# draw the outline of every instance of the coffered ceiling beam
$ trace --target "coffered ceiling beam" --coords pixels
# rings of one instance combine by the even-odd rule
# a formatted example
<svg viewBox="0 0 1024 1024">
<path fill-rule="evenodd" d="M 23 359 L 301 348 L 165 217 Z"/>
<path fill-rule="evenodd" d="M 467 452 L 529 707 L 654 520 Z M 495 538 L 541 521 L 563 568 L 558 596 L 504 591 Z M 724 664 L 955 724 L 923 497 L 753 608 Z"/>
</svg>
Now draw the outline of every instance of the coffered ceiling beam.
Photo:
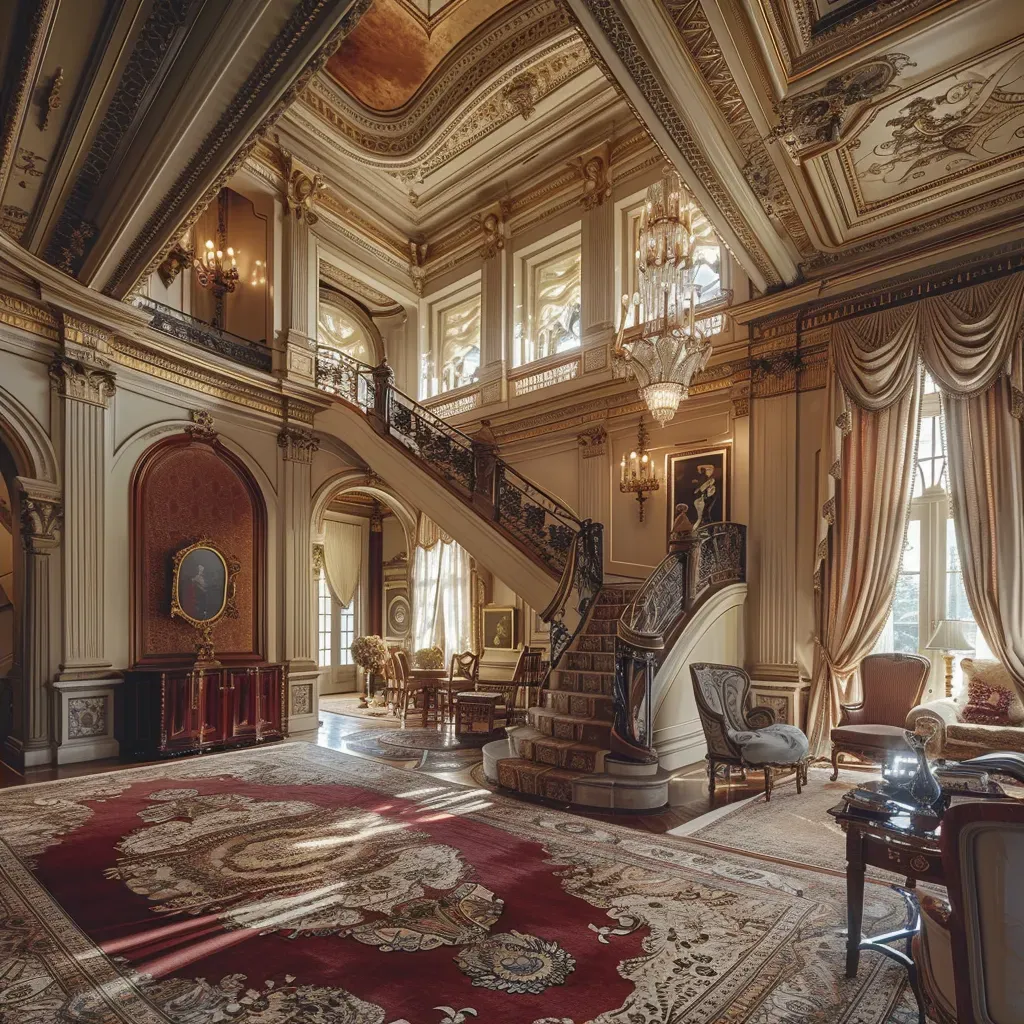
<svg viewBox="0 0 1024 1024">
<path fill-rule="evenodd" d="M 736 147 L 696 70 L 685 58 L 677 42 L 674 29 L 657 0 L 567 0 L 585 33 L 643 122 L 680 173 L 697 202 L 757 288 L 764 291 L 794 282 L 798 276 L 797 263 L 743 176 Z"/>
</svg>

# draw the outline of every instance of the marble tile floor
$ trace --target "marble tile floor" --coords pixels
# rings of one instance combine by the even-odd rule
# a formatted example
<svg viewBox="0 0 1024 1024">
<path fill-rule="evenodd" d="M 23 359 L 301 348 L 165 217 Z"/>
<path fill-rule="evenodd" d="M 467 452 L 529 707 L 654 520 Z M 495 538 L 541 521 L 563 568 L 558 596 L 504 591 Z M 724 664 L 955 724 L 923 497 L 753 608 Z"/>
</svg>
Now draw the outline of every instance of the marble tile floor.
<svg viewBox="0 0 1024 1024">
<path fill-rule="evenodd" d="M 608 821 L 654 833 L 664 833 L 713 810 L 758 794 L 764 790 L 761 772 L 750 772 L 745 782 L 735 775 L 728 787 L 720 781 L 713 798 L 708 794 L 706 773 L 702 762 L 679 769 L 672 777 L 669 787 L 669 807 L 661 811 L 630 814 L 610 814 L 598 812 L 581 812 L 566 805 L 543 801 L 547 805 L 573 811 L 593 820 Z M 118 770 L 132 765 L 116 758 L 61 766 L 46 766 L 28 769 L 23 775 L 0 762 L 0 788 Z M 317 745 L 364 757 L 353 745 L 361 733 L 380 730 L 382 723 L 378 720 L 341 715 L 321 710 Z M 416 761 L 379 758 L 394 766 L 459 784 L 475 787 L 485 784 L 478 764 L 456 771 L 435 771 L 419 769 Z M 508 798 L 536 804 L 537 802 L 506 793 Z"/>
</svg>

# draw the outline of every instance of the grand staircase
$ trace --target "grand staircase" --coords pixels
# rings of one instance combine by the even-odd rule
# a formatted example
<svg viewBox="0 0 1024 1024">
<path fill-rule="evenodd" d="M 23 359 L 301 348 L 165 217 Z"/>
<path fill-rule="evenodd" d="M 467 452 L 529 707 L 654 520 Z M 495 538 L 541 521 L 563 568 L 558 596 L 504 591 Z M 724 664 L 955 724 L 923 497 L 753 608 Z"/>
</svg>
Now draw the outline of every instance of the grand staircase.
<svg viewBox="0 0 1024 1024">
<path fill-rule="evenodd" d="M 618 759 L 610 754 L 610 737 L 614 716 L 615 638 L 618 621 L 636 593 L 636 587 L 606 586 L 601 589 L 586 621 L 553 673 L 548 686 L 541 692 L 542 706 L 529 708 L 527 725 L 510 728 L 508 739 L 490 742 L 483 749 L 485 774 L 503 788 L 528 795 L 581 806 L 619 810 L 650 810 L 666 805 L 668 775 L 655 765 L 642 765 Z"/>
</svg>

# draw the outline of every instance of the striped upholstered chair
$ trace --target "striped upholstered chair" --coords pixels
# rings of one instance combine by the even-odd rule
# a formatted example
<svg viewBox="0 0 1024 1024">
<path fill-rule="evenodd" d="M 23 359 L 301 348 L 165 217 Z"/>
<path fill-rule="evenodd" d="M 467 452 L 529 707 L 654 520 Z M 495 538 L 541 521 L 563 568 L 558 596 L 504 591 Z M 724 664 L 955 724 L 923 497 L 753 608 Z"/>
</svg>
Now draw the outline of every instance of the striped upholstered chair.
<svg viewBox="0 0 1024 1024">
<path fill-rule="evenodd" d="M 932 664 L 927 658 L 915 654 L 882 653 L 866 656 L 860 665 L 862 698 L 859 704 L 842 705 L 839 725 L 831 730 L 833 781 L 838 777 L 840 753 L 847 753 L 875 763 L 884 763 L 893 751 L 907 753 L 909 749 L 904 734 L 908 714 L 920 701 Z"/>
</svg>

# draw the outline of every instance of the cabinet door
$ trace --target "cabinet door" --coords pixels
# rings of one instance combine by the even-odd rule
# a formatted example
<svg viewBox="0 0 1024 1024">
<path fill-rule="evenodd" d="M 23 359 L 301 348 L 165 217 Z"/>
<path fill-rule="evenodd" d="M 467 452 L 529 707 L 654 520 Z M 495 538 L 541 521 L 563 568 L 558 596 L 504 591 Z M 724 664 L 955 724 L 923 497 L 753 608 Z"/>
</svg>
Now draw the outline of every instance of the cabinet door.
<svg viewBox="0 0 1024 1024">
<path fill-rule="evenodd" d="M 171 751 L 193 748 L 198 744 L 200 735 L 199 724 L 201 718 L 199 706 L 200 694 L 199 673 L 184 671 L 163 674 L 161 678 L 161 725 L 160 750 Z"/>
<path fill-rule="evenodd" d="M 197 671 L 199 719 L 197 723 L 199 745 L 207 745 L 221 743 L 225 740 L 227 717 L 225 711 L 226 696 L 225 691 L 226 680 L 224 671 Z"/>
<path fill-rule="evenodd" d="M 283 735 L 282 709 L 283 703 L 283 666 L 268 666 L 257 669 L 259 702 L 260 737 L 275 737 Z"/>
<path fill-rule="evenodd" d="M 255 738 L 258 734 L 259 723 L 257 670 L 250 668 L 229 669 L 225 673 L 227 683 L 228 739 L 238 739 Z"/>
</svg>

